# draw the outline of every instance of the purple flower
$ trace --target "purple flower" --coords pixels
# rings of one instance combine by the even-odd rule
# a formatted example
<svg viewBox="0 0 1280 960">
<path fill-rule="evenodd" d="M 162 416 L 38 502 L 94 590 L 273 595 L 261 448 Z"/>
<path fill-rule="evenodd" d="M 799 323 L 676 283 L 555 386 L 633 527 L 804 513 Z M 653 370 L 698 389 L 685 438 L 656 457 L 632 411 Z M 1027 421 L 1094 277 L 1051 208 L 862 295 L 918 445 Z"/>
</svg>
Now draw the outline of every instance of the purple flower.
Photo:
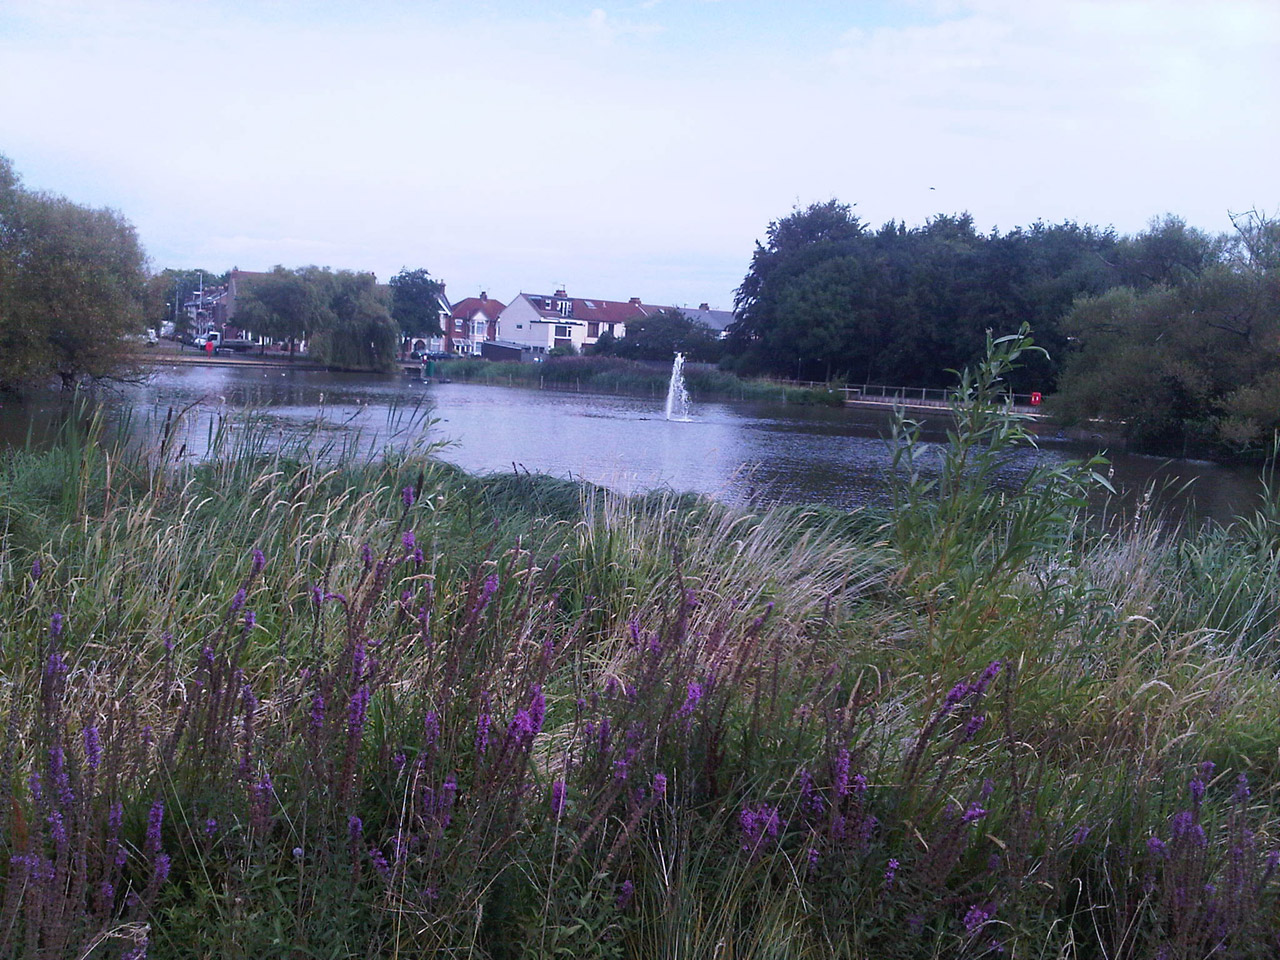
<svg viewBox="0 0 1280 960">
<path fill-rule="evenodd" d="M 507 736 L 518 745 L 524 746 L 530 743 L 534 736 L 533 724 L 528 711 L 521 709 L 516 712 L 508 727 Z"/>
<path fill-rule="evenodd" d="M 993 914 L 994 910 L 990 904 L 984 906 L 975 904 L 968 911 L 963 919 L 963 923 L 968 934 L 973 935 L 989 922 Z"/>
<path fill-rule="evenodd" d="M 242 609 L 246 600 L 246 592 L 244 588 L 239 588 L 232 600 L 230 609 L 233 614 Z"/>
<path fill-rule="evenodd" d="M 309 713 L 309 727 L 312 732 L 317 732 L 322 729 L 325 721 L 325 700 L 321 691 L 316 691 L 312 697 L 311 705 Z"/>
<path fill-rule="evenodd" d="M 413 552 L 412 559 L 415 564 L 420 565 L 425 562 L 425 557 L 422 549 L 419 545 Z"/>
<path fill-rule="evenodd" d="M 561 816 L 565 804 L 566 794 L 566 786 L 564 780 L 555 780 L 552 785 L 551 790 L 551 811 L 553 816 L 557 818 Z"/>
<path fill-rule="evenodd" d="M 1248 778 L 1246 774 L 1240 773 L 1237 779 L 1237 783 L 1233 797 L 1237 803 L 1243 803 L 1249 799 L 1251 795 Z"/>
<path fill-rule="evenodd" d="M 31 570 L 31 576 L 33 580 L 39 580 L 42 574 L 42 566 L 39 558 L 37 557 L 32 561 Z"/>
<path fill-rule="evenodd" d="M 46 819 L 49 825 L 51 837 L 58 846 L 64 845 L 67 841 L 67 837 L 63 817 L 61 811 L 54 809 Z"/>
<path fill-rule="evenodd" d="M 371 846 L 368 852 L 375 869 L 383 879 L 389 879 L 391 875 L 391 869 L 384 855 L 377 847 Z"/>
<path fill-rule="evenodd" d="M 425 749 L 429 749 L 434 746 L 438 739 L 440 734 L 440 725 L 438 717 L 434 711 L 430 711 L 424 717 L 423 725 L 424 729 L 423 734 L 423 743 Z"/>
<path fill-rule="evenodd" d="M 265 556 L 262 550 L 255 548 L 252 552 L 252 573 L 256 575 L 264 569 L 266 562 Z"/>
<path fill-rule="evenodd" d="M 56 641 L 60 636 L 63 630 L 64 622 L 63 614 L 56 612 L 51 615 L 49 632 L 51 639 Z"/>
<path fill-rule="evenodd" d="M 161 634 L 161 639 L 166 653 L 172 653 L 175 645 L 174 638 L 171 632 L 166 631 Z"/>
<path fill-rule="evenodd" d="M 45 672 L 46 678 L 52 680 L 56 680 L 65 676 L 68 672 L 69 668 L 62 656 L 59 652 L 55 651 L 50 654 L 46 663 Z"/>
<path fill-rule="evenodd" d="M 742 847 L 744 851 L 755 850 L 765 837 L 776 838 L 781 827 L 781 821 L 776 807 L 761 804 L 754 807 L 744 805 L 739 816 L 739 823 L 744 836 Z"/>
<path fill-rule="evenodd" d="M 402 544 L 406 554 L 412 554 L 416 546 L 416 540 L 413 531 L 407 530 L 402 535 Z"/>
<path fill-rule="evenodd" d="M 164 853 L 160 853 L 156 855 L 154 865 L 154 877 L 157 883 L 164 883 L 168 878 L 171 867 L 171 859 L 169 855 Z"/>
<path fill-rule="evenodd" d="M 986 719 L 985 715 L 979 714 L 975 714 L 967 720 L 963 733 L 963 740 L 967 741 L 972 739 L 981 729 L 985 723 Z"/>
<path fill-rule="evenodd" d="M 325 598 L 325 594 L 323 588 L 319 585 L 313 585 L 311 588 L 311 598 L 314 605 L 320 608 Z"/>
<path fill-rule="evenodd" d="M 349 840 L 354 843 L 359 841 L 363 834 L 363 824 L 361 818 L 352 814 L 348 819 L 348 832 Z"/>
<path fill-rule="evenodd" d="M 250 610 L 245 613 L 243 624 L 245 632 L 248 632 L 252 630 L 256 623 L 256 615 L 254 611 Z"/>
<path fill-rule="evenodd" d="M 632 880 L 626 880 L 620 886 L 617 898 L 617 908 L 624 911 L 630 904 L 634 895 L 635 889 Z"/>
<path fill-rule="evenodd" d="M 487 606 L 499 587 L 499 581 L 496 574 L 492 574 L 486 578 L 476 605 L 472 611 L 472 616 L 478 616 Z"/>
<path fill-rule="evenodd" d="M 367 570 L 373 563 L 373 554 L 370 544 L 366 542 L 361 546 L 361 557 L 363 565 Z"/>
<path fill-rule="evenodd" d="M 703 688 L 701 684 L 695 681 L 690 681 L 687 686 L 687 692 L 686 699 L 675 715 L 679 718 L 689 717 L 696 709 L 703 696 Z"/>
<path fill-rule="evenodd" d="M 217 834 L 219 825 L 217 819 L 211 817 L 206 819 L 204 826 L 204 832 L 206 837 L 212 838 Z"/>
<path fill-rule="evenodd" d="M 656 772 L 653 777 L 653 790 L 655 798 L 659 800 L 665 799 L 667 791 L 668 783 L 666 775 L 661 772 Z"/>
<path fill-rule="evenodd" d="M 948 713 L 974 690 L 967 682 L 961 681 L 952 688 L 947 695 L 941 708 L 942 713 Z"/>
<path fill-rule="evenodd" d="M 1072 839 L 1072 844 L 1078 846 L 1086 840 L 1090 832 L 1090 827 L 1085 824 L 1081 824 L 1074 833 Z"/>
<path fill-rule="evenodd" d="M 155 800 L 149 811 L 145 841 L 145 848 L 147 852 L 154 855 L 161 850 L 162 830 L 165 809 L 163 800 Z"/>
<path fill-rule="evenodd" d="M 540 733 L 544 725 L 546 709 L 546 704 L 541 685 L 534 684 L 532 691 L 529 713 L 534 734 Z"/>
<path fill-rule="evenodd" d="M 475 740 L 475 746 L 477 754 L 483 756 L 487 751 L 489 744 L 489 735 L 491 723 L 491 715 L 486 711 L 482 711 L 477 718 L 477 730 Z"/>
<path fill-rule="evenodd" d="M 352 697 L 349 705 L 348 718 L 348 734 L 353 740 L 361 737 L 367 720 L 367 713 L 370 700 L 370 691 L 367 684 L 363 684 Z"/>
<path fill-rule="evenodd" d="M 850 752 L 847 748 L 841 747 L 837 752 L 833 767 L 833 784 L 836 796 L 843 799 L 849 792 L 849 774 L 851 757 Z"/>
<path fill-rule="evenodd" d="M 890 858 L 888 862 L 884 875 L 884 882 L 885 886 L 889 886 L 893 884 L 900 862 L 895 858 Z"/>
<path fill-rule="evenodd" d="M 87 764 L 91 770 L 96 771 L 100 764 L 102 750 L 99 731 L 96 726 L 89 726 L 83 730 L 83 737 Z"/>
<path fill-rule="evenodd" d="M 415 500 L 415 492 L 413 486 L 405 486 L 402 490 L 401 495 L 403 503 L 405 507 L 411 507 Z"/>
<path fill-rule="evenodd" d="M 976 802 L 970 804 L 964 813 L 961 819 L 964 824 L 972 823 L 981 819 L 987 815 L 987 810 L 981 806 Z"/>
<path fill-rule="evenodd" d="M 1167 844 L 1157 837 L 1153 836 L 1147 839 L 1147 848 L 1150 854 L 1154 856 L 1163 858 L 1167 853 Z"/>
</svg>

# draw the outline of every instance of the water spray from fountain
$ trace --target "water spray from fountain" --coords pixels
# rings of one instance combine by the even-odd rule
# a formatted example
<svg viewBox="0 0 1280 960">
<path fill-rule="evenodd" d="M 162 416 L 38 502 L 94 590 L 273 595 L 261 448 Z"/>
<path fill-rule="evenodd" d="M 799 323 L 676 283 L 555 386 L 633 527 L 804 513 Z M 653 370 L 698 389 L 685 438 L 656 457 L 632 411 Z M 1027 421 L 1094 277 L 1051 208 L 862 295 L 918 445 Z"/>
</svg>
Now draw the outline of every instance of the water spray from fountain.
<svg viewBox="0 0 1280 960">
<path fill-rule="evenodd" d="M 690 402 L 683 375 L 684 355 L 676 352 L 673 364 L 666 402 L 666 420 L 671 421 L 688 422 L 692 419 L 689 414 Z"/>
</svg>

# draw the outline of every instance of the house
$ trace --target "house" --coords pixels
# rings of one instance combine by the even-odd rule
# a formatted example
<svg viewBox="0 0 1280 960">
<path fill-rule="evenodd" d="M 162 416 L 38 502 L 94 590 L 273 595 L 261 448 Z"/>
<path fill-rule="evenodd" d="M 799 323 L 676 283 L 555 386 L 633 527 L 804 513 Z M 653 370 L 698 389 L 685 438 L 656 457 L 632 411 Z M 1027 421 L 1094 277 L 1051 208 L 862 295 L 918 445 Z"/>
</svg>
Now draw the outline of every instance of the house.
<svg viewBox="0 0 1280 960">
<path fill-rule="evenodd" d="M 481 343 L 497 341 L 498 319 L 506 306 L 501 302 L 487 297 L 487 292 L 481 292 L 479 297 L 468 297 L 454 304 L 444 325 L 445 335 L 445 352 L 469 356 L 481 355 Z"/>
<path fill-rule="evenodd" d="M 712 310 L 706 302 L 700 304 L 696 310 L 688 307 L 680 308 L 683 314 L 695 322 L 705 326 L 714 331 L 718 339 L 725 339 L 728 335 L 727 327 L 735 321 L 735 316 L 732 311 L 720 310 Z"/>
<path fill-rule="evenodd" d="M 523 346 L 535 354 L 544 354 L 555 348 L 571 348 L 576 351 L 596 343 L 600 336 L 607 332 L 617 338 L 626 337 L 626 323 L 662 311 L 663 307 L 643 303 L 637 296 L 626 302 L 570 297 L 563 288 L 550 295 L 521 293 L 499 315 L 497 338 Z"/>
<path fill-rule="evenodd" d="M 422 332 L 416 333 L 407 330 L 403 331 L 403 338 L 401 346 L 402 357 L 411 354 L 443 353 L 449 351 L 449 342 L 448 333 L 450 329 L 453 309 L 444 293 L 444 284 L 440 284 L 440 295 L 437 299 L 439 326 L 443 333 Z M 388 286 L 388 302 L 390 302 L 390 290 Z"/>
</svg>

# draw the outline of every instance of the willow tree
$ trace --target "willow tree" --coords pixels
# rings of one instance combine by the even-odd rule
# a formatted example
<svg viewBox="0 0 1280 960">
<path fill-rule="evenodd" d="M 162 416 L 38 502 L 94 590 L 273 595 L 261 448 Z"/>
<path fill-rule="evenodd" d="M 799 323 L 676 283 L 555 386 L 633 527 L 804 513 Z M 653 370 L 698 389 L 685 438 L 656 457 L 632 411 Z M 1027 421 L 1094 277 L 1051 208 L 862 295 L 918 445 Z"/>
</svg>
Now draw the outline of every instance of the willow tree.
<svg viewBox="0 0 1280 960">
<path fill-rule="evenodd" d="M 142 330 L 146 260 L 132 225 L 116 211 L 83 207 L 61 196 L 24 189 L 8 158 L 0 157 L 0 387 L 10 389 L 58 378 L 67 387 L 83 378 L 116 375 L 128 367 L 131 352 L 126 337 Z"/>
</svg>

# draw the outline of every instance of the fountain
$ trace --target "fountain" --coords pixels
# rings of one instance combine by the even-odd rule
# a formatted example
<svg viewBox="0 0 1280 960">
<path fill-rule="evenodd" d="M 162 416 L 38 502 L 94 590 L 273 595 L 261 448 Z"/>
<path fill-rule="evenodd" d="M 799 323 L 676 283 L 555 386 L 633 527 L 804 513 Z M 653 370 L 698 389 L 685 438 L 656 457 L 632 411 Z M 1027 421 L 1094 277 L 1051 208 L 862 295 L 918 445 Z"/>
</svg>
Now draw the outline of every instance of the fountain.
<svg viewBox="0 0 1280 960">
<path fill-rule="evenodd" d="M 673 365 L 666 402 L 666 420 L 671 421 L 688 422 L 692 419 L 689 415 L 690 402 L 683 375 L 684 357 L 682 353 L 676 353 Z"/>
</svg>

